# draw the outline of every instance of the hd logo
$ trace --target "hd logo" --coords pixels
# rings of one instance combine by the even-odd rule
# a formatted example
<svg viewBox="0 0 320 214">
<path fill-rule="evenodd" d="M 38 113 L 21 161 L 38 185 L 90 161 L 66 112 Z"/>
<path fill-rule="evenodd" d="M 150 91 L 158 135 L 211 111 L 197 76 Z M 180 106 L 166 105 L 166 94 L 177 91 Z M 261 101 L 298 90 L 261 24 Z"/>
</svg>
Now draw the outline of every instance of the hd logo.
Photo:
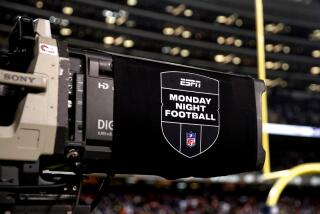
<svg viewBox="0 0 320 214">
<path fill-rule="evenodd" d="M 219 102 L 219 81 L 202 75 L 177 71 L 168 71 L 160 73 L 161 85 L 161 126 L 163 134 L 167 142 L 179 153 L 189 158 L 192 158 L 201 154 L 209 149 L 214 144 L 218 137 L 220 125 Z"/>
</svg>

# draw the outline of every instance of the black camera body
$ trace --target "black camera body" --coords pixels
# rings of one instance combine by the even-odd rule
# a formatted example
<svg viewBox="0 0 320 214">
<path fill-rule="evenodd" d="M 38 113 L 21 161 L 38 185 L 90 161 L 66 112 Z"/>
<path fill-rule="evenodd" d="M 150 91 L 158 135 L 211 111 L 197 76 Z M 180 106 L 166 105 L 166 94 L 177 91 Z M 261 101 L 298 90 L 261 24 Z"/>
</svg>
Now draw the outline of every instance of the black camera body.
<svg viewBox="0 0 320 214">
<path fill-rule="evenodd" d="M 83 85 L 85 94 L 73 96 L 74 119 L 69 127 L 75 127 L 74 140 L 68 145 L 76 146 L 78 138 L 79 146 L 83 146 L 84 156 L 91 160 L 96 160 L 103 170 L 110 170 L 114 173 L 137 174 L 150 174 L 173 178 L 193 176 L 200 177 L 209 177 L 260 169 L 264 161 L 264 155 L 261 143 L 261 113 L 260 98 L 265 85 L 260 81 L 247 76 L 228 74 L 191 67 L 151 60 L 96 51 L 70 50 L 69 52 L 72 72 L 74 68 L 87 68 L 82 72 L 78 69 L 73 75 L 74 94 Z M 56 142 L 61 144 L 60 148 L 65 148 L 67 140 Z M 76 137 L 78 128 L 85 131 L 80 133 L 80 138 Z M 77 106 L 78 102 L 86 105 Z M 77 112 L 83 112 L 77 116 Z"/>
<path fill-rule="evenodd" d="M 70 212 L 79 213 L 90 213 L 89 205 L 78 206 L 82 179 L 89 175 L 107 177 L 103 182 L 97 197 L 91 205 L 91 211 L 95 208 L 111 175 L 120 174 L 133 174 L 156 175 L 171 179 L 187 177 L 212 177 L 261 169 L 264 162 L 264 152 L 262 144 L 261 96 L 265 89 L 264 83 L 248 76 L 225 73 L 176 64 L 95 50 L 72 48 L 65 43 L 52 38 L 50 24 L 47 20 L 18 17 L 9 39 L 9 51 L 0 55 L 0 212 L 27 213 L 43 212 L 60 213 Z M 70 205 L 76 200 L 75 206 Z"/>
<path fill-rule="evenodd" d="M 64 43 L 52 39 L 45 20 L 32 20 L 20 17 L 11 36 L 11 48 L 0 71 L 1 97 L 0 143 L 1 151 L 7 151 L 0 154 L 1 165 L 29 162 L 39 162 L 40 172 L 57 163 L 69 165 L 70 171 L 80 174 L 101 172 L 111 174 L 144 174 L 157 175 L 172 179 L 191 176 L 198 177 L 210 177 L 261 169 L 264 161 L 264 152 L 262 146 L 261 96 L 266 87 L 263 82 L 247 76 L 225 73 L 153 60 L 95 50 L 87 50 L 71 48 Z M 16 64 L 12 59 L 31 59 L 31 63 Z"/>
</svg>

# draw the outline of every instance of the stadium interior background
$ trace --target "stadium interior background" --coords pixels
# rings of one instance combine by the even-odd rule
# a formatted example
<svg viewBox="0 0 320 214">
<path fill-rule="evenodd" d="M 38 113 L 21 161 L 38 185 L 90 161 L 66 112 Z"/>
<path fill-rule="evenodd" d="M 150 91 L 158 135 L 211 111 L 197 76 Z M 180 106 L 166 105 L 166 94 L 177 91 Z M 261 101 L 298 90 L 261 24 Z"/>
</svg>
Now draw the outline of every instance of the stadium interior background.
<svg viewBox="0 0 320 214">
<path fill-rule="evenodd" d="M 70 46 L 102 49 L 114 52 L 200 67 L 220 71 L 257 76 L 254 0 L 163 0 L 159 1 L 153 0 L 80 0 L 66 1 L 44 0 L 0 1 L 0 49 L 5 52 L 8 47 L 7 38 L 16 16 L 23 15 L 35 18 L 41 17 L 50 20 L 55 37 L 66 40 Z M 320 161 L 320 93 L 320 0 L 269 0 L 264 2 L 265 24 L 265 41 L 269 122 L 268 129 L 270 136 L 271 165 L 272 171 L 288 169 L 298 164 Z M 263 180 L 260 172 L 255 172 L 216 178 L 200 179 L 186 179 L 175 181 L 170 181 L 151 176 L 118 176 L 111 182 L 110 191 L 96 209 L 95 213 L 230 213 L 257 213 L 264 207 L 266 198 L 273 182 Z M 285 213 L 320 213 L 320 176 L 310 175 L 294 179 L 281 197 L 278 208 Z M 98 179 L 87 179 L 81 199 L 86 203 L 91 202 L 97 189 Z"/>
</svg>

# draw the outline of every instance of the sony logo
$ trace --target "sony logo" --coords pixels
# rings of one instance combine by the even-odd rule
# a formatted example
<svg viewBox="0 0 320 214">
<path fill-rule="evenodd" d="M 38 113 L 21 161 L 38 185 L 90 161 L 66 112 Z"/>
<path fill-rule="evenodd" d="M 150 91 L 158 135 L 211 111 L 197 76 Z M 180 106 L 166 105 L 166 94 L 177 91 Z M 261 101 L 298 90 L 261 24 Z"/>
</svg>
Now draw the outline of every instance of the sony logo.
<svg viewBox="0 0 320 214">
<path fill-rule="evenodd" d="M 181 78 L 180 81 L 180 85 L 182 86 L 193 87 L 200 88 L 201 86 L 201 81 L 191 79 Z"/>
<path fill-rule="evenodd" d="M 6 73 L 5 75 L 4 73 L 4 78 L 5 80 L 14 81 L 24 82 L 29 83 L 33 83 L 36 78 L 34 77 L 20 75 L 14 74 L 10 74 Z"/>
</svg>

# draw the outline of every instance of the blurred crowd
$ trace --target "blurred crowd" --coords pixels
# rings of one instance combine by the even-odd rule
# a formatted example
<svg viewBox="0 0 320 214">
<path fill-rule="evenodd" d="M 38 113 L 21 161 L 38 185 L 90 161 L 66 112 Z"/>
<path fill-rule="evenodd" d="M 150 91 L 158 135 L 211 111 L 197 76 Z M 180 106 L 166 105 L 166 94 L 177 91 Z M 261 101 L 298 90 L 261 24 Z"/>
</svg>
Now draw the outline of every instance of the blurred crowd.
<svg viewBox="0 0 320 214">
<path fill-rule="evenodd" d="M 282 90 L 274 89 L 269 91 L 268 90 L 269 121 L 273 123 L 289 124 L 296 125 L 303 125 L 319 127 L 320 121 L 320 106 L 319 104 L 320 98 L 319 94 L 311 93 L 303 93 L 298 91 Z"/>
<path fill-rule="evenodd" d="M 239 197 L 233 196 L 221 198 L 214 196 L 207 197 L 198 195 L 192 195 L 182 196 L 171 194 L 152 194 L 150 193 L 146 195 L 136 194 L 108 194 L 102 201 L 95 210 L 93 214 L 183 214 L 229 214 L 227 213 L 236 214 L 251 214 L 262 213 L 265 209 L 265 201 L 252 196 L 246 196 L 244 195 Z M 278 207 L 276 209 L 282 214 L 315 214 L 320 213 L 320 199 L 308 198 L 299 199 L 287 197 L 282 197 Z"/>
</svg>

